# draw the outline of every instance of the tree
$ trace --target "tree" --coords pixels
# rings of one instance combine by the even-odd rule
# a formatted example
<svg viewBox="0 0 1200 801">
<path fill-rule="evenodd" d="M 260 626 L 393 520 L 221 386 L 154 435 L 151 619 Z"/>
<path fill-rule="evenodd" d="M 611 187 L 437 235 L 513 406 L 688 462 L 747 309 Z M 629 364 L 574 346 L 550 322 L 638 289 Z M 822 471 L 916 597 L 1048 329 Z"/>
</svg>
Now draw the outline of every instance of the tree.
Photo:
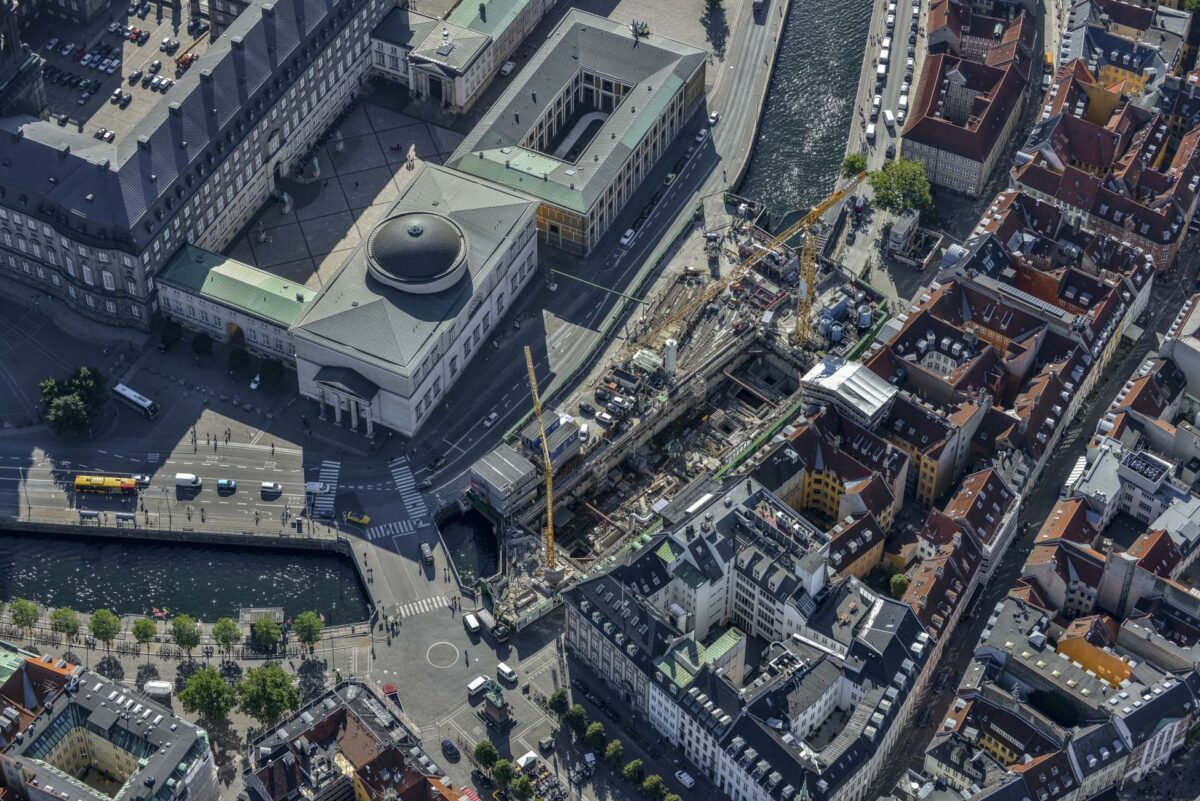
<svg viewBox="0 0 1200 801">
<path fill-rule="evenodd" d="M 229 352 L 228 361 L 228 368 L 231 373 L 240 374 L 247 370 L 251 364 L 251 359 L 245 348 L 234 348 Z"/>
<path fill-rule="evenodd" d="M 491 769 L 491 776 L 497 787 L 501 790 L 507 789 L 511 783 L 515 775 L 515 771 L 510 761 L 505 759 L 498 759 Z"/>
<path fill-rule="evenodd" d="M 60 607 L 52 612 L 50 617 L 51 629 L 65 637 L 68 642 L 73 642 L 80 630 L 80 622 L 75 611 L 66 607 Z"/>
<path fill-rule="evenodd" d="M 679 795 L 672 792 L 667 792 L 663 797 L 662 801 L 682 801 Z"/>
<path fill-rule="evenodd" d="M 868 165 L 865 157 L 858 153 L 851 153 L 846 156 L 842 162 L 841 171 L 842 177 L 851 178 L 861 173 L 866 171 Z"/>
<path fill-rule="evenodd" d="M 1200 0 L 1184 0 L 1184 9 L 1189 12 L 1194 12 L 1200 9 Z"/>
<path fill-rule="evenodd" d="M 252 626 L 252 636 L 255 644 L 262 649 L 273 649 L 279 642 L 281 638 L 281 628 L 274 620 L 268 617 L 260 617 Z"/>
<path fill-rule="evenodd" d="M 61 386 L 57 379 L 50 377 L 39 382 L 39 392 L 41 402 L 48 408 L 61 392 Z"/>
<path fill-rule="evenodd" d="M 228 656 L 242 639 L 242 634 L 235 621 L 227 617 L 222 617 L 215 622 L 210 632 L 213 639 L 217 644 L 221 653 Z"/>
<path fill-rule="evenodd" d="M 648 799 L 652 801 L 662 801 L 666 791 L 666 787 L 661 776 L 655 774 L 646 777 L 640 787 L 640 792 Z"/>
<path fill-rule="evenodd" d="M 568 728 L 578 737 L 583 735 L 587 727 L 587 717 L 584 709 L 580 704 L 575 704 L 568 709 L 563 717 L 563 721 Z"/>
<path fill-rule="evenodd" d="M 265 359 L 260 363 L 259 374 L 264 382 L 269 386 L 276 386 L 283 378 L 285 373 L 285 369 L 280 361 L 273 359 Z"/>
<path fill-rule="evenodd" d="M 190 660 L 192 651 L 199 645 L 201 638 L 201 631 L 194 619 L 187 615 L 180 615 L 171 621 L 171 631 L 175 644 L 184 650 Z"/>
<path fill-rule="evenodd" d="M 201 332 L 194 336 L 192 342 L 192 349 L 195 355 L 199 357 L 205 357 L 210 356 L 213 350 L 213 340 L 208 334 Z"/>
<path fill-rule="evenodd" d="M 907 578 L 904 574 L 898 573 L 891 576 L 889 583 L 889 588 L 891 596 L 895 599 L 901 599 L 905 593 L 909 583 Z"/>
<path fill-rule="evenodd" d="M 107 398 L 106 380 L 102 372 L 94 368 L 85 366 L 77 369 L 66 382 L 65 393 L 79 395 L 89 410 L 94 410 L 104 403 Z"/>
<path fill-rule="evenodd" d="M 606 740 L 606 732 L 603 724 L 599 722 L 592 722 L 587 728 L 584 737 L 585 742 L 594 749 L 598 750 L 604 747 Z"/>
<path fill-rule="evenodd" d="M 311 649 L 319 642 L 322 636 L 324 623 L 320 616 L 314 611 L 306 611 L 297 616 L 293 622 L 293 629 L 300 641 Z"/>
<path fill-rule="evenodd" d="M 144 617 L 133 622 L 131 629 L 131 633 L 140 646 L 147 647 L 147 658 L 149 662 L 149 651 L 148 646 L 155 638 L 157 634 L 157 627 L 154 621 Z"/>
<path fill-rule="evenodd" d="M 50 404 L 47 415 L 47 420 L 58 434 L 76 434 L 84 432 L 90 427 L 91 415 L 82 397 L 74 393 L 69 393 L 56 397 Z"/>
<path fill-rule="evenodd" d="M 30 635 L 37 624 L 40 614 L 38 606 L 34 603 L 26 599 L 16 599 L 9 606 L 13 624 Z"/>
<path fill-rule="evenodd" d="M 215 668 L 205 667 L 196 671 L 188 678 L 185 686 L 179 693 L 180 702 L 185 710 L 199 715 L 204 720 L 214 723 L 226 721 L 237 701 L 237 693 Z"/>
<path fill-rule="evenodd" d="M 606 747 L 604 753 L 604 758 L 614 770 L 619 768 L 623 759 L 624 750 L 622 742 L 618 739 L 613 739 Z"/>
<path fill-rule="evenodd" d="M 284 712 L 298 708 L 301 699 L 295 685 L 294 676 L 283 671 L 278 665 L 268 664 L 262 667 L 249 669 L 238 686 L 238 696 L 242 710 L 251 717 L 265 725 L 271 725 L 280 718 Z"/>
<path fill-rule="evenodd" d="M 160 329 L 160 340 L 168 346 L 173 345 L 181 341 L 183 334 L 182 326 L 176 321 L 170 318 L 164 320 Z"/>
<path fill-rule="evenodd" d="M 494 745 L 488 740 L 482 740 L 474 748 L 473 755 L 476 762 L 486 771 L 490 771 L 499 759 L 499 755 Z"/>
<path fill-rule="evenodd" d="M 570 705 L 567 693 L 564 688 L 559 688 L 550 695 L 547 702 L 549 710 L 561 718 L 566 712 Z"/>
<path fill-rule="evenodd" d="M 622 774 L 625 780 L 634 784 L 640 784 L 644 777 L 644 765 L 642 760 L 635 758 L 625 765 L 622 771 Z"/>
<path fill-rule="evenodd" d="M 93 610 L 89 623 L 89 628 L 93 637 L 105 645 L 106 651 L 110 649 L 112 643 L 120 632 L 121 626 L 120 618 L 112 611 L 106 608 Z"/>
<path fill-rule="evenodd" d="M 913 208 L 925 216 L 935 212 L 930 187 L 923 164 L 918 161 L 900 158 L 887 163 L 881 170 L 871 173 L 869 179 L 874 192 L 874 202 L 877 207 L 896 214 L 901 214 Z"/>
<path fill-rule="evenodd" d="M 514 779 L 509 788 L 509 796 L 516 801 L 529 801 L 533 798 L 534 788 L 531 780 L 526 775 L 519 775 Z"/>
</svg>

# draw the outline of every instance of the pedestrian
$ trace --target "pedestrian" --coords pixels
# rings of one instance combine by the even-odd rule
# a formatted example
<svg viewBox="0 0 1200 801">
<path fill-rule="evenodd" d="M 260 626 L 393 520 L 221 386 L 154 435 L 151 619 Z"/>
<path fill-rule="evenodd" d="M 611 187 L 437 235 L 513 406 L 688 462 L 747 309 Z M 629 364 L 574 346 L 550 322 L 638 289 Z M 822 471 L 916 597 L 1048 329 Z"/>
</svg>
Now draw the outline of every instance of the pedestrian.
<svg viewBox="0 0 1200 801">
<path fill-rule="evenodd" d="M 275 447 L 273 443 L 271 443 L 271 452 L 273 456 L 275 453 Z"/>
</svg>

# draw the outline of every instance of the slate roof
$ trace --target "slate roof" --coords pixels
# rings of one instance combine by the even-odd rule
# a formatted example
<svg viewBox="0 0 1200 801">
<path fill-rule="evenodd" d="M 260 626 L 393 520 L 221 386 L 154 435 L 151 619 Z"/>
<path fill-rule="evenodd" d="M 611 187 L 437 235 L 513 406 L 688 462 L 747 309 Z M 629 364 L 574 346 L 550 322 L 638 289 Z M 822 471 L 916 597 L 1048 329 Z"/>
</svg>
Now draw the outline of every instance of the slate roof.
<svg viewBox="0 0 1200 801">
<path fill-rule="evenodd" d="M 705 68 L 705 52 L 654 34 L 634 38 L 626 25 L 572 9 L 465 139 L 448 162 L 448 166 L 530 194 L 548 203 L 585 214 L 601 196 L 674 95 L 694 73 Z M 634 86 L 573 165 L 521 145 L 522 141 L 554 102 L 556 97 L 581 69 L 617 79 Z"/>
<path fill-rule="evenodd" d="M 508 28 L 530 4 L 540 0 L 485 0 L 481 2 L 470 2 L 464 0 L 453 7 L 445 19 L 450 23 L 493 38 L 498 40 Z"/>
<path fill-rule="evenodd" d="M 409 48 L 416 46 L 438 28 L 438 20 L 405 8 L 396 7 L 389 11 L 374 28 L 371 34 L 372 38 L 381 40 L 399 46 Z"/>
<path fill-rule="evenodd" d="M 174 287 L 238 310 L 251 316 L 288 329 L 298 321 L 309 303 L 316 297 L 317 293 L 301 283 L 284 279 L 273 274 L 191 245 L 184 245 L 156 276 L 159 283 Z"/>
<path fill-rule="evenodd" d="M 447 216 L 464 231 L 467 241 L 467 276 L 448 289 L 432 294 L 412 294 L 382 284 L 370 276 L 366 245 L 360 246 L 326 284 L 294 330 L 297 341 L 309 340 L 391 372 L 411 372 L 435 346 L 439 338 L 480 291 L 504 257 L 520 227 L 535 208 L 531 201 L 508 191 L 441 167 L 426 165 L 384 218 L 410 211 L 432 212 Z"/>
<path fill-rule="evenodd" d="M 103 229 L 110 244 L 121 243 L 138 253 L 172 218 L 298 78 L 303 70 L 355 16 L 365 13 L 364 0 L 277 0 L 249 5 L 126 135 L 111 145 L 50 122 L 16 117 L 0 119 L 0 131 L 8 131 L 0 164 L 0 181 L 11 195 L 29 194 L 32 205 L 46 202 L 73 232 L 95 236 Z"/>
<path fill-rule="evenodd" d="M 423 39 L 415 44 L 409 55 L 409 59 L 440 67 L 447 75 L 459 75 L 466 71 L 490 44 L 490 38 L 465 28 L 443 21 Z"/>
</svg>

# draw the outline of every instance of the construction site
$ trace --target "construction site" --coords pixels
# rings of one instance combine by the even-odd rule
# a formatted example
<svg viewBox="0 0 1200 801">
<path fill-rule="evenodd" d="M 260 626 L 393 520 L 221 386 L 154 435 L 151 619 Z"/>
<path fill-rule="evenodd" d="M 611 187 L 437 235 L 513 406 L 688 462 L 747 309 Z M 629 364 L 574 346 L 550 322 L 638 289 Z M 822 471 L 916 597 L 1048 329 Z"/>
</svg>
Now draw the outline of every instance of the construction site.
<svg viewBox="0 0 1200 801">
<path fill-rule="evenodd" d="M 543 408 L 530 355 L 526 353 L 531 390 L 529 421 L 509 445 L 524 463 L 512 480 L 525 494 L 504 510 L 500 573 L 487 582 L 499 616 L 521 628 L 552 609 L 563 585 L 605 563 L 652 531 L 656 515 L 680 489 L 699 476 L 730 474 L 762 445 L 794 422 L 801 407 L 800 376 L 827 354 L 854 358 L 866 348 L 888 317 L 887 302 L 868 286 L 849 277 L 826 254 L 843 215 L 853 212 L 852 193 L 863 177 L 858 176 L 775 235 L 762 228 L 760 204 L 728 194 L 707 198 L 686 257 L 674 258 L 589 375 L 568 395 Z"/>
</svg>

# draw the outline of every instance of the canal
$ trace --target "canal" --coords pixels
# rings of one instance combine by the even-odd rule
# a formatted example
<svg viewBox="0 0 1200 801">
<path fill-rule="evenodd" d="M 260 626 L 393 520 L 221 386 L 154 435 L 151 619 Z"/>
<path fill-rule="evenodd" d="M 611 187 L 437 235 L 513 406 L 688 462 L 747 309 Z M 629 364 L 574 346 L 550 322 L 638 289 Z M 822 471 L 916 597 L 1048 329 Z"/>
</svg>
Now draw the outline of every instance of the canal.
<svg viewBox="0 0 1200 801">
<path fill-rule="evenodd" d="M 41 536 L 5 533 L 0 539 L 0 601 L 26 598 L 48 607 L 67 606 L 86 613 L 103 606 L 122 614 L 148 614 L 153 607 L 169 609 L 172 614 L 186 613 L 210 623 L 220 616 L 235 616 L 241 607 L 282 606 L 289 617 L 310 609 L 323 613 L 330 625 L 362 621 L 368 617 L 367 599 L 350 560 L 330 552 L 284 551 L 168 543 Z"/>
<path fill-rule="evenodd" d="M 846 148 L 872 8 L 870 0 L 804 0 L 792 2 L 748 170 L 737 193 L 766 203 L 774 226 L 789 212 L 810 207 L 832 191 Z"/>
</svg>

